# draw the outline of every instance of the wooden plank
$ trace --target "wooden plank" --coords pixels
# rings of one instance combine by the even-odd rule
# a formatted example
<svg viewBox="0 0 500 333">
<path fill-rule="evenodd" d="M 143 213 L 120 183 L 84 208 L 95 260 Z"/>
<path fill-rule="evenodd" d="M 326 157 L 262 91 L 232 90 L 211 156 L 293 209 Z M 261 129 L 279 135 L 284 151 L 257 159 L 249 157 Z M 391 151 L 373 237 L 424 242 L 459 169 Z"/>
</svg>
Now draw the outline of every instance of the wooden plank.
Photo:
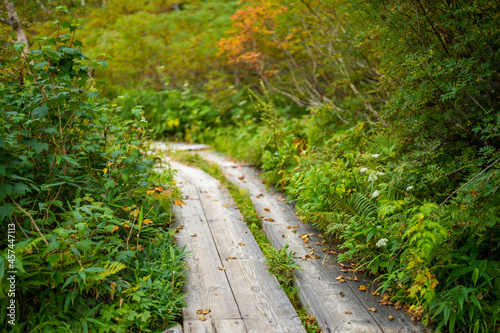
<svg viewBox="0 0 500 333">
<path fill-rule="evenodd" d="M 378 298 L 368 293 L 359 291 L 360 282 L 348 281 L 342 284 L 334 278 L 345 273 L 340 272 L 341 267 L 334 261 L 329 260 L 325 263 L 321 248 L 316 242 L 323 240 L 312 235 L 309 243 L 305 244 L 298 236 L 305 233 L 317 235 L 318 231 L 311 225 L 301 223 L 296 216 L 292 206 L 284 203 L 284 196 L 272 188 L 268 190 L 258 177 L 258 172 L 251 168 L 240 166 L 211 152 L 202 152 L 202 156 L 208 160 L 219 164 L 228 179 L 235 184 L 248 190 L 252 201 L 258 214 L 264 216 L 263 225 L 264 232 L 273 245 L 280 248 L 287 242 L 295 253 L 296 262 L 302 267 L 303 271 L 296 271 L 295 277 L 297 285 L 300 289 L 299 296 L 304 305 L 308 306 L 311 314 L 316 316 L 320 325 L 324 332 L 328 332 L 336 330 L 358 332 L 422 332 L 426 329 L 421 325 L 416 326 L 411 321 L 402 311 L 397 311 L 393 307 L 381 306 L 377 303 Z M 315 253 L 323 257 L 316 260 L 309 259 L 305 260 L 301 259 L 313 249 L 316 249 Z M 376 313 L 367 311 L 368 306 L 378 308 Z M 388 319 L 389 315 L 395 317 L 392 321 Z M 306 249 L 304 245 L 310 245 L 311 249 Z M 365 286 L 368 281 L 362 279 Z M 344 297 L 339 296 L 342 290 Z M 290 230 L 296 229 L 295 234 Z"/>
<path fill-rule="evenodd" d="M 155 141 L 151 146 L 152 149 L 157 152 L 166 151 L 197 151 L 207 149 L 211 148 L 207 145 L 203 144 L 193 144 L 177 142 L 159 141 Z"/>
<path fill-rule="evenodd" d="M 199 196 L 212 231 L 213 236 L 218 247 L 221 258 L 226 258 L 226 262 L 222 259 L 236 300 L 243 318 L 249 331 L 262 332 L 305 332 L 296 313 L 278 282 L 265 268 L 265 259 L 242 217 L 240 212 L 233 206 L 229 204 L 230 196 L 226 193 L 214 191 L 210 191 L 210 188 L 200 186 L 201 190 L 211 193 L 211 197 Z"/>
<path fill-rule="evenodd" d="M 243 319 L 214 319 L 212 320 L 201 321 L 199 320 L 189 320 L 184 323 L 184 332 L 187 333 L 240 333 L 247 332 Z"/>
<path fill-rule="evenodd" d="M 212 310 L 210 314 L 212 318 L 242 318 L 240 314 L 225 273 L 217 268 L 223 266 L 213 240 L 200 200 L 186 200 L 186 204 L 182 207 L 174 207 L 175 214 L 173 228 L 183 226 L 176 235 L 179 246 L 186 246 L 186 251 L 190 252 L 186 259 L 189 269 L 187 281 L 184 288 L 187 306 L 183 311 L 185 320 L 195 319 L 200 316 L 196 314 L 196 310 L 208 308 Z"/>
</svg>

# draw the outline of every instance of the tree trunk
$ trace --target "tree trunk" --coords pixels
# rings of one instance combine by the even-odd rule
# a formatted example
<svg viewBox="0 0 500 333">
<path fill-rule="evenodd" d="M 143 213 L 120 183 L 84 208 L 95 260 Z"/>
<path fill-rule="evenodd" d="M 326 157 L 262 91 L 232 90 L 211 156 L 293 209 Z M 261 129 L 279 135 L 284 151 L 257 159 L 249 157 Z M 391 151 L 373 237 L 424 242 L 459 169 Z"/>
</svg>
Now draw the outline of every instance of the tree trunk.
<svg viewBox="0 0 500 333">
<path fill-rule="evenodd" d="M 9 14 L 9 20 L 12 24 L 12 26 L 14 29 L 17 35 L 17 40 L 25 44 L 24 51 L 26 55 L 29 51 L 29 47 L 27 38 L 16 10 L 14 3 L 8 0 L 4 0 L 5 5 Z"/>
</svg>

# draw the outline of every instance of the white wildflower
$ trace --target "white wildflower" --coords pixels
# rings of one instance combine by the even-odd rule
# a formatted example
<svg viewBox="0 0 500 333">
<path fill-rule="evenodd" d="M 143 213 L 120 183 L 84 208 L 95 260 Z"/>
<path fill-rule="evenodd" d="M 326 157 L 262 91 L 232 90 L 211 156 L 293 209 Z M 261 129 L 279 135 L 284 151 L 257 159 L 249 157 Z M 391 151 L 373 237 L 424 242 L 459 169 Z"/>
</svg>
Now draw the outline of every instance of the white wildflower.
<svg viewBox="0 0 500 333">
<path fill-rule="evenodd" d="M 406 189 L 406 191 L 409 191 L 413 189 L 415 187 L 413 186 L 408 186 Z"/>
<path fill-rule="evenodd" d="M 368 182 L 373 182 L 377 180 L 379 178 L 375 175 L 377 174 L 370 174 L 368 178 Z"/>
<path fill-rule="evenodd" d="M 374 191 L 371 197 L 373 198 L 377 198 L 380 194 L 381 193 L 377 190 L 375 191 Z"/>
<path fill-rule="evenodd" d="M 369 169 L 367 168 L 362 168 L 359 170 L 361 174 L 362 173 L 363 173 L 367 171 Z"/>
<path fill-rule="evenodd" d="M 376 175 L 380 175 L 381 176 L 385 175 L 385 173 L 381 172 L 377 172 Z"/>
<path fill-rule="evenodd" d="M 376 244 L 377 247 L 379 248 L 384 246 L 384 248 L 387 244 L 388 240 L 387 238 L 383 238 L 379 240 Z"/>
<path fill-rule="evenodd" d="M 379 154 L 373 154 L 372 157 L 376 159 L 381 155 Z"/>
</svg>

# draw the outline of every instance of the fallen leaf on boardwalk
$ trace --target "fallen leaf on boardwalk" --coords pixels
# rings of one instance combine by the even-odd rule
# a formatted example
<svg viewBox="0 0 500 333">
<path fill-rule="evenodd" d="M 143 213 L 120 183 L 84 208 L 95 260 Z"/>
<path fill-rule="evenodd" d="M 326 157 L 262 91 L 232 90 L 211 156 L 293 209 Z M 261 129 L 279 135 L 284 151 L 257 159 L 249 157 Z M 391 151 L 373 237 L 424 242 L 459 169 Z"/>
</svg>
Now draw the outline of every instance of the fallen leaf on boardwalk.
<svg viewBox="0 0 500 333">
<path fill-rule="evenodd" d="M 351 265 L 347 265 L 342 263 L 339 263 L 340 266 L 344 268 L 352 268 L 352 266 Z"/>
<path fill-rule="evenodd" d="M 204 321 L 206 321 L 206 318 L 202 316 L 201 317 L 200 315 L 199 320 Z"/>
<path fill-rule="evenodd" d="M 237 178 L 240 180 L 243 181 L 245 179 L 245 175 L 242 176 Z"/>
<path fill-rule="evenodd" d="M 314 258 L 315 259 L 317 259 L 322 258 L 318 255 L 315 255 Z"/>
<path fill-rule="evenodd" d="M 293 225 L 292 228 L 298 228 L 300 226 L 296 225 Z"/>
<path fill-rule="evenodd" d="M 185 204 L 184 201 L 183 201 L 180 199 L 175 199 L 174 205 L 179 206 L 181 206 Z"/>
<path fill-rule="evenodd" d="M 311 246 L 309 245 L 305 245 L 304 248 L 311 248 Z"/>
<path fill-rule="evenodd" d="M 193 237 L 196 237 L 198 235 L 196 234 L 193 234 L 189 236 Z"/>
<path fill-rule="evenodd" d="M 276 221 L 272 218 L 269 218 L 268 220 L 269 222 L 273 222 Z"/>
<path fill-rule="evenodd" d="M 227 208 L 228 206 L 228 204 L 223 204 L 223 207 Z"/>
<path fill-rule="evenodd" d="M 196 311 L 197 314 L 201 314 L 203 310 L 201 309 Z"/>
<path fill-rule="evenodd" d="M 264 208 L 264 211 L 269 212 L 270 212 L 270 209 L 268 208 Z"/>
<path fill-rule="evenodd" d="M 245 244 L 240 242 L 241 243 L 237 243 L 241 246 L 245 246 Z"/>
<path fill-rule="evenodd" d="M 346 273 L 344 272 L 348 272 L 349 271 L 345 269 L 341 269 L 340 271 Z"/>
<path fill-rule="evenodd" d="M 324 245 L 326 242 L 326 240 L 322 240 L 324 241 L 316 241 L 316 244 L 320 245 Z"/>
<path fill-rule="evenodd" d="M 393 316 L 388 316 L 388 318 L 391 322 L 394 318 Z"/>
<path fill-rule="evenodd" d="M 345 278 L 341 275 L 337 277 L 334 279 L 339 280 L 343 279 Z"/>
<path fill-rule="evenodd" d="M 283 213 L 285 210 L 286 209 L 282 209 Z"/>
<path fill-rule="evenodd" d="M 282 235 L 283 239 L 284 238 L 288 237 L 286 235 Z"/>
<path fill-rule="evenodd" d="M 176 227 L 177 230 L 179 230 L 183 229 L 183 225 Z"/>
<path fill-rule="evenodd" d="M 368 308 L 369 311 L 373 312 L 377 312 L 377 309 L 375 308 Z"/>
<path fill-rule="evenodd" d="M 380 296 L 380 293 L 376 292 L 372 292 L 370 293 L 374 296 Z"/>
<path fill-rule="evenodd" d="M 347 311 L 345 311 L 345 314 L 351 315 L 354 313 Z"/>
<path fill-rule="evenodd" d="M 359 288 L 360 291 L 367 291 L 367 289 L 364 285 L 360 285 Z"/>
<path fill-rule="evenodd" d="M 211 312 L 211 311 L 212 310 L 207 308 L 203 310 L 202 313 L 204 315 L 205 315 Z"/>
<path fill-rule="evenodd" d="M 285 228 L 290 229 L 292 228 L 292 226 L 288 226 Z"/>
<path fill-rule="evenodd" d="M 361 281 L 360 280 L 357 276 L 353 276 L 353 280 L 357 282 Z"/>
<path fill-rule="evenodd" d="M 237 257 L 231 256 L 226 259 L 237 259 Z"/>
<path fill-rule="evenodd" d="M 344 297 L 345 293 L 344 295 L 344 292 L 340 292 L 340 296 L 343 297 Z"/>
<path fill-rule="evenodd" d="M 379 300 L 378 302 L 382 305 L 393 305 L 393 302 L 392 301 L 383 299 L 384 300 Z"/>
<path fill-rule="evenodd" d="M 297 230 L 295 229 L 290 230 L 294 233 L 296 233 Z"/>
<path fill-rule="evenodd" d="M 222 270 L 226 270 L 226 268 L 222 267 L 218 267 L 218 269 L 224 271 Z"/>
<path fill-rule="evenodd" d="M 318 237 L 323 238 L 324 238 L 324 235 L 320 233 L 319 235 L 318 233 Z"/>
<path fill-rule="evenodd" d="M 242 231 L 242 233 L 247 233 L 247 231 Z"/>
</svg>

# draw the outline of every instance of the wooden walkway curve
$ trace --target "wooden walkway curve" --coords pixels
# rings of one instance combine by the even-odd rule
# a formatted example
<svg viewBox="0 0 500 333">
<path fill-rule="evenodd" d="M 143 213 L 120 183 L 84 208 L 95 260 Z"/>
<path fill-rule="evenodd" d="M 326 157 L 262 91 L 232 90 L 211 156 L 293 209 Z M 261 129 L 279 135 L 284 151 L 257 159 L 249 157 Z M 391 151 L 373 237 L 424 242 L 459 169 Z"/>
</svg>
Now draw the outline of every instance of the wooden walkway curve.
<svg viewBox="0 0 500 333">
<path fill-rule="evenodd" d="M 219 182 L 198 169 L 171 162 L 172 167 L 178 170 L 177 179 L 186 198 L 186 205 L 176 209 L 176 227 L 180 228 L 178 235 L 179 245 L 184 246 L 192 253 L 187 259 L 190 270 L 186 287 L 188 307 L 184 311 L 184 332 L 305 332 L 296 313 L 275 278 L 268 273 L 264 266 L 264 257 L 229 195 Z M 380 298 L 358 288 L 361 284 L 368 286 L 368 282 L 359 276 L 360 281 L 348 280 L 344 284 L 335 279 L 340 275 L 353 277 L 353 272 L 347 272 L 336 262 L 335 257 L 322 252 L 321 239 L 311 225 L 301 223 L 296 216 L 293 207 L 286 203 L 282 195 L 273 189 L 267 190 L 254 169 L 241 165 L 210 151 L 201 151 L 200 155 L 219 166 L 230 181 L 247 190 L 259 216 L 263 216 L 263 227 L 269 241 L 278 249 L 287 244 L 295 252 L 296 262 L 303 268 L 294 272 L 301 302 L 317 320 L 323 332 L 426 332 L 425 327 L 420 324 L 416 325 L 401 311 L 389 306 L 381 306 L 378 302 Z M 196 147 L 183 144 L 174 146 L 176 150 L 195 150 L 207 148 L 202 145 Z M 303 260 L 314 249 L 319 258 Z M 309 234 L 309 241 L 306 245 L 299 236 Z M 207 315 L 196 312 L 210 309 Z M 368 308 L 376 308 L 376 312 L 369 311 Z M 167 147 L 160 145 L 156 149 Z"/>
<path fill-rule="evenodd" d="M 269 274 L 264 263 L 265 259 L 241 215 L 226 190 L 222 188 L 219 182 L 202 171 L 198 169 L 171 162 L 172 166 L 178 170 L 177 179 L 185 196 L 185 204 L 182 208 L 176 207 L 175 227 L 179 228 L 178 244 L 191 252 L 186 261 L 189 267 L 188 280 L 185 288 L 187 295 L 187 306 L 184 310 L 184 332 L 225 332 L 229 333 L 246 332 L 305 332 L 293 307 L 275 277 Z"/>
</svg>

